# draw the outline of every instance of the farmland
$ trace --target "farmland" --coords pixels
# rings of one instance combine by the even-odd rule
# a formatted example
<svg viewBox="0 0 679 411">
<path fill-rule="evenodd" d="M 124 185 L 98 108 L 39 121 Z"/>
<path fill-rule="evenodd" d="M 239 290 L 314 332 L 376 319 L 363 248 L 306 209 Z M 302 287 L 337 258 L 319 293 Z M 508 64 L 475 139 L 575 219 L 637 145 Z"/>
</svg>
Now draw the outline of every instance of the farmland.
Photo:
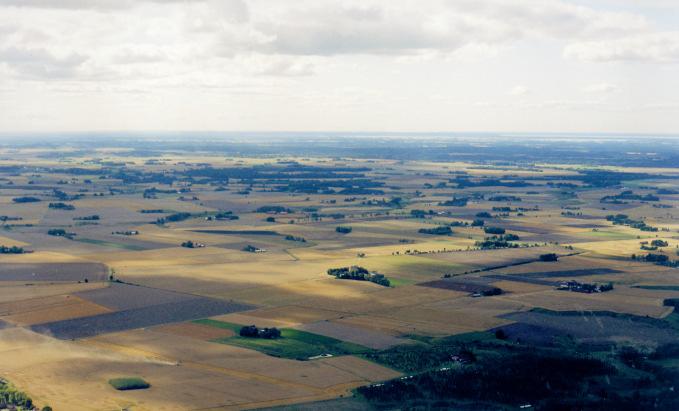
<svg viewBox="0 0 679 411">
<path fill-rule="evenodd" d="M 622 389 L 607 388 L 608 398 L 588 390 L 587 402 L 596 396 L 605 406 L 657 394 L 664 408 L 676 403 L 667 382 L 678 375 L 672 349 L 679 336 L 674 300 L 679 297 L 679 170 L 668 156 L 645 162 L 630 154 L 640 149 L 633 140 L 598 154 L 596 161 L 577 153 L 598 148 L 584 143 L 566 154 L 526 143 L 522 149 L 469 144 L 397 140 L 388 155 L 376 155 L 376 143 L 355 139 L 350 151 L 322 139 L 314 146 L 295 140 L 265 148 L 232 141 L 192 147 L 178 143 L 116 141 L 109 146 L 71 140 L 62 147 L 9 143 L 0 146 L 0 228 L 0 367 L 0 376 L 39 405 L 59 410 L 136 410 L 243 409 L 334 406 L 361 409 L 394 406 L 399 398 L 416 406 L 439 400 L 448 407 L 510 407 L 529 400 L 546 410 L 552 402 L 551 393 L 517 389 L 515 395 L 498 389 L 485 399 L 474 393 L 512 379 L 505 371 L 490 378 L 494 362 L 515 368 L 522 362 L 579 365 L 553 380 L 560 396 L 587 391 L 567 378 L 591 387 L 607 379 L 620 382 Z M 487 388 L 474 385 L 441 394 L 429 383 L 472 380 L 480 375 L 489 378 Z M 279 329 L 278 338 L 253 338 L 239 334 L 242 326 Z M 612 287 L 604 292 L 575 292 L 558 288 L 565 281 Z M 528 378 L 536 384 L 550 377 L 539 373 Z M 630 349 L 639 354 L 632 368 Z M 431 150 L 434 143 L 447 149 Z"/>
</svg>

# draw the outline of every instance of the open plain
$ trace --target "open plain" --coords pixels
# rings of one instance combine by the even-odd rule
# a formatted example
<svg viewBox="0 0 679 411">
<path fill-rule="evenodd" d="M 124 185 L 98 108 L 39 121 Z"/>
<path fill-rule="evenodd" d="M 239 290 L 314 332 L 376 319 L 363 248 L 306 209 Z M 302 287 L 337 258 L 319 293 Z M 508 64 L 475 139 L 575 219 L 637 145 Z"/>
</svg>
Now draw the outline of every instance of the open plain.
<svg viewBox="0 0 679 411">
<path fill-rule="evenodd" d="M 290 149 L 266 155 L 200 150 L 141 149 L 132 143 L 123 147 L 18 148 L 0 147 L 0 198 L 2 221 L 0 268 L 0 376 L 31 396 L 36 404 L 49 404 L 56 410 L 185 410 L 252 409 L 315 402 L 369 408 L 377 404 L 369 394 L 357 395 L 355 389 L 450 366 L 450 354 L 424 367 L 402 362 L 416 351 L 423 362 L 443 340 L 474 350 L 473 338 L 494 339 L 503 344 L 582 344 L 606 342 L 650 351 L 671 343 L 679 336 L 672 300 L 679 297 L 678 246 L 679 169 L 559 163 L 556 156 L 539 161 L 475 161 L 380 158 L 323 154 L 298 156 Z M 150 384 L 148 389 L 116 391 L 107 380 L 137 376 Z M 243 337 L 241 327 L 250 325 L 279 329 L 280 337 L 272 340 Z M 476 355 L 481 358 L 489 350 L 478 345 Z"/>
</svg>

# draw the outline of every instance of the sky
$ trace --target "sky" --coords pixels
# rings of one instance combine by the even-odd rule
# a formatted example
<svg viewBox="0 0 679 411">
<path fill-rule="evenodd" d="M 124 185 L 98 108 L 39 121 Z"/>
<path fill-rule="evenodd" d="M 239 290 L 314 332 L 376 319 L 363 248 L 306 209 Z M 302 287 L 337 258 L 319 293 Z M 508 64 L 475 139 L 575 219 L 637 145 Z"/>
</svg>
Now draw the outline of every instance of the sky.
<svg viewBox="0 0 679 411">
<path fill-rule="evenodd" d="M 0 132 L 135 131 L 392 131 L 606 132 L 679 134 L 679 1 L 673 0 L 185 0 L 0 0 Z"/>
</svg>

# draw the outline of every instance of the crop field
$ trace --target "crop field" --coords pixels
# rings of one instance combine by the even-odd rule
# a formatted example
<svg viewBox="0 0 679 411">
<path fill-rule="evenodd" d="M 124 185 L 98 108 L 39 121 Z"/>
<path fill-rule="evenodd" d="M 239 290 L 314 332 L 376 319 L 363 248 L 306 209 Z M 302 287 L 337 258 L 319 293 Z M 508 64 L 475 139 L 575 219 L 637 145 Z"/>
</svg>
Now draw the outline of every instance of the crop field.
<svg viewBox="0 0 679 411">
<path fill-rule="evenodd" d="M 53 336 L 60 339 L 74 339 L 90 337 L 96 335 L 169 323 L 178 322 L 209 316 L 214 316 L 232 312 L 246 310 L 250 306 L 202 297 L 198 297 L 174 302 L 157 304 L 107 313 L 99 314 L 73 319 L 50 322 L 30 327 L 34 331 Z"/>
<path fill-rule="evenodd" d="M 248 338 L 235 335 L 214 340 L 217 342 L 256 350 L 272 356 L 293 359 L 307 359 L 317 356 L 327 354 L 332 356 L 354 354 L 358 354 L 368 351 L 366 347 L 327 336 L 294 329 L 283 328 L 279 339 Z M 215 320 L 206 319 L 195 321 L 195 323 L 221 329 L 232 330 L 235 334 L 240 329 L 241 325 Z"/>
<path fill-rule="evenodd" d="M 319 321 L 319 322 L 303 324 L 300 329 L 332 338 L 357 344 L 374 349 L 384 349 L 401 344 L 408 343 L 407 339 L 395 337 L 385 334 L 368 330 L 364 328 L 353 327 L 335 322 L 327 321 Z"/>
<path fill-rule="evenodd" d="M 513 329 L 517 333 L 517 338 L 528 338 L 535 331 L 527 332 L 520 327 L 526 326 L 542 328 L 546 332 L 555 332 L 553 336 L 566 335 L 582 341 L 605 341 L 625 339 L 636 343 L 649 341 L 660 344 L 675 342 L 679 335 L 679 330 L 671 327 L 659 320 L 654 321 L 646 317 L 639 317 L 628 315 L 615 315 L 615 313 L 585 311 L 581 312 L 572 312 L 564 311 L 555 315 L 548 312 L 534 311 L 508 314 L 502 317 L 515 321 L 519 326 L 513 328 L 513 323 L 508 332 L 511 337 Z M 553 321 L 554 317 L 558 317 L 560 321 Z"/>
<path fill-rule="evenodd" d="M 459 291 L 470 293 L 478 293 L 490 291 L 495 288 L 484 284 L 479 284 L 468 282 L 461 282 L 449 280 L 443 279 L 445 280 L 438 280 L 420 283 L 418 285 L 420 286 L 436 288 Z"/>
<path fill-rule="evenodd" d="M 648 352 L 677 339 L 675 308 L 665 300 L 679 298 L 679 214 L 679 171 L 671 167 L 653 168 L 633 167 L 601 168 L 589 163 L 561 164 L 558 158 L 515 161 L 511 156 L 493 161 L 447 158 L 378 157 L 307 151 L 261 154 L 247 147 L 240 151 L 153 148 L 77 146 L 68 148 L 0 147 L 0 374 L 40 404 L 49 404 L 56 410 L 152 410 L 313 409 L 317 407 L 370 407 L 369 399 L 354 395 L 354 389 L 395 380 L 407 383 L 413 371 L 396 365 L 408 361 L 433 365 L 417 373 L 443 369 L 464 370 L 468 364 L 456 360 L 461 343 L 482 361 L 507 345 L 528 350 L 528 344 L 551 347 L 555 344 L 611 344 L 621 350 L 627 344 Z M 144 390 L 116 390 L 108 380 L 139 377 L 150 385 Z M 600 293 L 557 289 L 564 280 L 613 288 Z M 241 336 L 242 326 L 280 330 L 280 337 Z M 327 270 L 361 266 L 364 277 L 336 277 Z M 474 346 L 477 337 L 490 346 Z"/>
<path fill-rule="evenodd" d="M 104 306 L 98 305 L 73 295 L 57 295 L 57 296 L 29 299 L 7 303 L 0 303 L 0 317 L 4 320 L 12 323 L 26 326 L 82 317 L 86 317 L 110 312 L 111 310 Z"/>
<path fill-rule="evenodd" d="M 66 282 L 74 282 L 86 280 L 95 282 L 98 281 L 105 281 L 108 276 L 108 270 L 105 265 L 97 263 L 61 263 L 21 264 L 3 263 L 0 267 L 0 281 L 16 281 L 31 282 L 35 281 Z"/>
</svg>

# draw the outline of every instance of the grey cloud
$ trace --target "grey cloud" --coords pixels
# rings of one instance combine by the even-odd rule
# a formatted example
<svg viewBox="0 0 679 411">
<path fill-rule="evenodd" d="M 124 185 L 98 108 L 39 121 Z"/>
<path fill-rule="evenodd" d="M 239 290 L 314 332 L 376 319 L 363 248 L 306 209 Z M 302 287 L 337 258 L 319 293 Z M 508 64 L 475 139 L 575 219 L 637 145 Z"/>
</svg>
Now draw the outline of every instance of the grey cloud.
<svg viewBox="0 0 679 411">
<path fill-rule="evenodd" d="M 0 63 L 3 63 L 20 75 L 28 77 L 44 79 L 65 78 L 74 77 L 79 66 L 88 59 L 84 56 L 73 54 L 63 57 L 58 57 L 44 49 L 21 49 L 14 47 L 10 47 L 0 51 Z"/>
<path fill-rule="evenodd" d="M 1 0 L 0 7 L 16 7 L 33 8 L 56 9 L 85 10 L 104 10 L 127 9 L 135 6 L 142 2 L 153 3 L 201 3 L 206 0 Z"/>
<path fill-rule="evenodd" d="M 262 44 L 252 46 L 263 52 L 296 55 L 387 54 L 410 54 L 428 50 L 450 52 L 467 45 L 498 45 L 527 38 L 548 37 L 566 40 L 586 40 L 633 34 L 648 29 L 648 23 L 644 17 L 629 13 L 599 11 L 557 0 L 518 0 L 510 2 L 497 0 L 476 1 L 460 0 L 453 2 L 432 1 L 425 3 L 364 1 L 358 6 L 338 1 L 303 3 L 306 7 L 286 7 L 278 14 L 261 20 L 253 8 L 253 27 L 270 39 Z"/>
</svg>

